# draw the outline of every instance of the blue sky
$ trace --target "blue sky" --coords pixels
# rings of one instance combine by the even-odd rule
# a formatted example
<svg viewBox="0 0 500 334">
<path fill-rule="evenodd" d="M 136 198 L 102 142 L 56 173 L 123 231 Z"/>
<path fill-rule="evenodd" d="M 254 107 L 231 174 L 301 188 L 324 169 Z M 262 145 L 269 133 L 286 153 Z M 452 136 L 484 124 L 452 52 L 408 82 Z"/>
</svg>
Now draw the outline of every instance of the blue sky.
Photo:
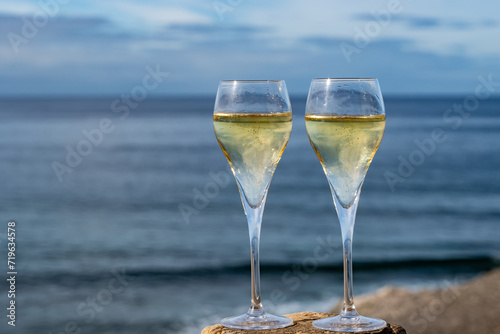
<svg viewBox="0 0 500 334">
<path fill-rule="evenodd" d="M 160 95 L 193 94 L 214 94 L 220 79 L 285 79 L 291 94 L 306 94 L 312 77 L 378 77 L 385 94 L 468 94 L 473 92 L 479 76 L 493 75 L 493 80 L 500 81 L 500 2 L 488 0 L 478 2 L 464 1 L 420 1 L 402 0 L 364 1 L 292 0 L 282 1 L 240 0 L 200 1 L 74 0 L 0 1 L 0 95 L 110 95 L 128 92 L 136 85 L 140 85 L 146 73 L 145 67 L 158 68 L 170 75 L 151 93 Z"/>
</svg>

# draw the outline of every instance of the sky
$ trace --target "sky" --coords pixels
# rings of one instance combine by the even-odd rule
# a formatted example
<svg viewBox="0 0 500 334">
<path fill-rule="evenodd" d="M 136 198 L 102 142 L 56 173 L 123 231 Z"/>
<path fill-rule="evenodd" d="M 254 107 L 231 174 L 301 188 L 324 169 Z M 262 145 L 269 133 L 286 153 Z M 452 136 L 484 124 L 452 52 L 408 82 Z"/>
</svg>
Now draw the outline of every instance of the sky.
<svg viewBox="0 0 500 334">
<path fill-rule="evenodd" d="M 149 95 L 214 95 L 221 79 L 284 79 L 291 94 L 307 94 L 311 79 L 318 77 L 378 77 L 384 94 L 401 95 L 444 94 L 471 94 L 478 83 L 478 77 L 492 76 L 493 81 L 500 81 L 500 2 L 491 0 L 471 1 L 360 0 L 354 1 L 311 0 L 307 1 L 218 0 L 150 1 L 128 0 L 24 0 L 10 1 L 0 0 L 0 96 L 59 95 L 112 95 L 131 91 L 135 87 L 147 84 Z"/>
</svg>

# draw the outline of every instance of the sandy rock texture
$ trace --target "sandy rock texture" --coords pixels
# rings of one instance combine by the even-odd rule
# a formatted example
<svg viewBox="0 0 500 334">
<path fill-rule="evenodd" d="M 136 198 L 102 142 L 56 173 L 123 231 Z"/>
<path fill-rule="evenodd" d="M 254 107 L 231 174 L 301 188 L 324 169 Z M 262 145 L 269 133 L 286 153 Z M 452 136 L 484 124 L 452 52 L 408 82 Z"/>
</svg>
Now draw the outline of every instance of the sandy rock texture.
<svg viewBox="0 0 500 334">
<path fill-rule="evenodd" d="M 290 314 L 285 316 L 292 318 L 294 324 L 286 328 L 270 330 L 254 330 L 250 331 L 246 330 L 238 330 L 226 328 L 219 324 L 207 327 L 202 332 L 202 334 L 281 334 L 308 334 L 312 333 L 317 334 L 331 334 L 335 332 L 323 331 L 312 326 L 312 321 L 322 318 L 333 316 L 336 314 L 324 313 L 302 312 L 300 313 Z M 377 331 L 367 332 L 365 333 L 378 334 L 406 334 L 406 331 L 400 326 L 388 324 L 384 329 Z"/>
</svg>

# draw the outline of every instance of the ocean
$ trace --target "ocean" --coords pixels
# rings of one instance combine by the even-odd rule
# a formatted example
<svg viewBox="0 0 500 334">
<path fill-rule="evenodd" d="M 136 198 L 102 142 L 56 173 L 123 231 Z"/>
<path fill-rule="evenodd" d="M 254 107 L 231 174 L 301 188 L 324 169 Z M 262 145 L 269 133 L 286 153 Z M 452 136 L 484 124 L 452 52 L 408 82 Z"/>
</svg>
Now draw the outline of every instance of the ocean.
<svg viewBox="0 0 500 334">
<path fill-rule="evenodd" d="M 149 98 L 137 104 L 117 104 L 113 98 L 80 98 L 0 99 L 0 215 L 1 277 L 7 277 L 7 222 L 16 222 L 16 328 L 25 334 L 96 333 L 176 333 L 193 334 L 227 316 L 245 313 L 250 303 L 250 261 L 247 225 L 236 185 L 214 135 L 212 125 L 213 97 Z M 367 175 L 361 195 L 353 243 L 355 297 L 389 284 L 415 289 L 434 288 L 459 283 L 500 265 L 500 99 L 484 99 L 472 105 L 466 97 L 385 97 L 387 122 L 386 133 Z M 327 311 L 342 299 L 342 257 L 340 230 L 327 181 L 305 134 L 304 117 L 305 97 L 292 97 L 293 133 L 271 184 L 263 222 L 261 241 L 261 274 L 263 306 L 269 311 L 281 314 L 305 311 Z M 4 313 L 0 333 L 7 330 L 8 284 L 2 278 L 0 306 Z"/>
</svg>

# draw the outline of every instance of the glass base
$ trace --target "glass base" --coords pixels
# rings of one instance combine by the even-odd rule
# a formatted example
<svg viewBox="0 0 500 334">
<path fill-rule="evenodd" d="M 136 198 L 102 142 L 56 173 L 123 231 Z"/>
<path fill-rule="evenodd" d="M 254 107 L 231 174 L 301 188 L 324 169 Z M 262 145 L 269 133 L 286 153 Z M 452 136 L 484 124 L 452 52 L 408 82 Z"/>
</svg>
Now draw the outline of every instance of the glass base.
<svg viewBox="0 0 500 334">
<path fill-rule="evenodd" d="M 248 313 L 243 315 L 225 318 L 221 320 L 221 324 L 225 327 L 236 329 L 251 330 L 256 330 L 271 329 L 282 328 L 287 327 L 293 324 L 292 319 L 286 317 L 273 315 L 266 312 L 262 309 L 258 311 L 252 310 L 250 309 Z"/>
<path fill-rule="evenodd" d="M 326 318 L 317 320 L 312 323 L 313 326 L 319 329 L 338 332 L 357 332 L 372 331 L 384 328 L 387 324 L 384 320 L 373 318 L 365 317 L 360 315 L 356 313 L 356 314 L 352 316 L 340 315 L 333 317 Z"/>
</svg>

